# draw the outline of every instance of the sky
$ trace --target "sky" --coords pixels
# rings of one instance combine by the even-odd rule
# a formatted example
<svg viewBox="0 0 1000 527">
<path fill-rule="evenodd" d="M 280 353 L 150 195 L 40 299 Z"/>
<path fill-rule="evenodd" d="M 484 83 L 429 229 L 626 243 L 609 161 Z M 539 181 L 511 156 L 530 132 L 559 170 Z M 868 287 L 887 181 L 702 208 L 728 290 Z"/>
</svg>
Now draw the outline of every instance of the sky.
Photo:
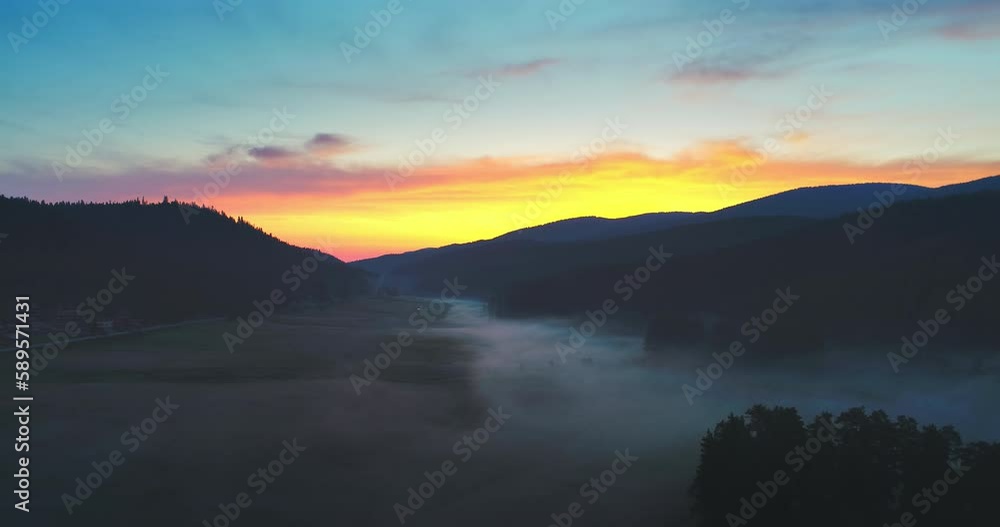
<svg viewBox="0 0 1000 527">
<path fill-rule="evenodd" d="M 0 78 L 0 193 L 54 201 L 160 200 L 163 196 L 217 207 L 298 246 L 320 247 L 345 260 L 494 237 L 516 229 L 579 216 L 621 217 L 659 211 L 709 211 L 801 186 L 887 181 L 938 186 L 1000 174 L 1000 97 L 1000 4 L 994 0 L 815 0 L 561 0 L 486 2 L 414 0 L 295 1 L 235 0 L 113 1 L 45 0 L 0 3 Z"/>
</svg>

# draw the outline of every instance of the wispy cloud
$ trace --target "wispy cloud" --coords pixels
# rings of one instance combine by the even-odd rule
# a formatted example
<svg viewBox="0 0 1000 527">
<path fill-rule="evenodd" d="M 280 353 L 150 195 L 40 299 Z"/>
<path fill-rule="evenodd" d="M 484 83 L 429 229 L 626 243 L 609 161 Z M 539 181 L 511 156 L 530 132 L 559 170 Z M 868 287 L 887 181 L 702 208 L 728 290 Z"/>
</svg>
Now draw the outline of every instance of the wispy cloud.
<svg viewBox="0 0 1000 527">
<path fill-rule="evenodd" d="M 345 135 L 330 133 L 317 133 L 308 141 L 305 144 L 306 149 L 313 154 L 328 156 L 347 152 L 354 148 L 355 144 L 354 140 Z"/>
<path fill-rule="evenodd" d="M 324 163 L 335 156 L 356 150 L 359 144 L 351 137 L 344 134 L 320 132 L 314 134 L 311 138 L 303 142 L 300 148 L 293 146 L 277 146 L 273 145 L 250 147 L 244 145 L 229 144 L 219 152 L 205 158 L 205 162 L 211 167 L 219 167 L 233 161 L 240 163 L 259 163 L 272 168 L 285 168 Z M 209 144 L 218 144 L 221 140 L 214 140 Z"/>
<path fill-rule="evenodd" d="M 289 158 L 296 156 L 296 153 L 285 148 L 269 146 L 257 147 L 249 148 L 247 152 L 248 155 L 258 160 L 268 160 Z"/>
<path fill-rule="evenodd" d="M 937 33 L 944 38 L 952 40 L 969 41 L 979 41 L 1000 39 L 1000 20 L 995 19 L 991 21 L 957 21 L 938 28 Z"/>
<path fill-rule="evenodd" d="M 505 65 L 497 71 L 500 75 L 507 76 L 525 76 L 535 74 L 545 69 L 560 64 L 559 60 L 551 58 L 546 58 L 523 63 Z"/>
<path fill-rule="evenodd" d="M 667 74 L 667 80 L 672 81 L 696 84 L 719 84 L 732 83 L 753 80 L 766 80 L 782 78 L 793 73 L 795 69 L 773 69 L 757 68 L 752 65 L 736 65 L 724 64 L 696 63 L 680 71 L 672 71 Z"/>
<path fill-rule="evenodd" d="M 501 77 L 524 77 L 534 75 L 539 73 L 546 69 L 553 67 L 561 63 L 560 59 L 550 58 L 544 58 L 525 62 L 503 64 L 492 68 L 477 70 L 467 73 L 467 77 L 476 77 L 487 74 L 492 74 Z"/>
<path fill-rule="evenodd" d="M 728 35 L 729 41 L 704 49 L 702 53 L 685 63 L 676 61 L 669 66 L 663 78 L 669 82 L 704 84 L 732 83 L 753 80 L 767 80 L 780 79 L 795 74 L 817 59 L 814 52 L 805 52 L 816 44 L 815 37 L 793 27 L 760 32 L 734 32 Z M 677 52 L 685 53 L 686 49 Z"/>
</svg>

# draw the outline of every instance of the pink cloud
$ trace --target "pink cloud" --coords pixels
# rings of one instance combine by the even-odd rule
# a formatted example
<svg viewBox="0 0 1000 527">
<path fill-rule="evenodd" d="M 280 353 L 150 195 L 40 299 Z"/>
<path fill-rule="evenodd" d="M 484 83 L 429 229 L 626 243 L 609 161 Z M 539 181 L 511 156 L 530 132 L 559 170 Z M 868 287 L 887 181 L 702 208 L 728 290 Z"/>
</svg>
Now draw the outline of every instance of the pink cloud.
<svg viewBox="0 0 1000 527">
<path fill-rule="evenodd" d="M 544 58 L 526 62 L 504 64 L 494 68 L 470 72 L 467 76 L 474 78 L 483 75 L 493 74 L 502 77 L 524 77 L 536 74 L 543 70 L 559 64 L 562 61 L 552 58 Z"/>
<path fill-rule="evenodd" d="M 534 74 L 544 69 L 558 64 L 559 60 L 548 58 L 524 63 L 514 64 L 507 65 L 497 71 L 497 74 L 509 76 L 524 76 Z"/>
<path fill-rule="evenodd" d="M 1000 27 L 995 23 L 983 23 L 972 21 L 964 21 L 949 24 L 938 29 L 938 34 L 943 37 L 950 40 L 973 41 L 991 40 L 1000 38 Z"/>
</svg>

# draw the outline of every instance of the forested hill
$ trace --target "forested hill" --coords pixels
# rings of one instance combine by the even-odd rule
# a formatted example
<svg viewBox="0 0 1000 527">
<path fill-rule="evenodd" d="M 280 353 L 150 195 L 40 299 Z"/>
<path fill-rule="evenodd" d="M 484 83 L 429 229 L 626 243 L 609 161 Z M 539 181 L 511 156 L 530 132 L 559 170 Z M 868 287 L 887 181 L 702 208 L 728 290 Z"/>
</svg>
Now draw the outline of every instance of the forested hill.
<svg viewBox="0 0 1000 527">
<path fill-rule="evenodd" d="M 510 284 L 583 268 L 628 261 L 641 256 L 649 243 L 661 233 L 673 231 L 656 243 L 672 243 L 681 238 L 689 240 L 674 245 L 673 252 L 695 249 L 701 250 L 764 238 L 809 222 L 835 219 L 845 214 L 856 214 L 857 207 L 869 207 L 877 195 L 888 196 L 895 203 L 938 199 L 1000 189 L 1000 175 L 938 188 L 892 183 L 874 183 L 800 188 L 776 194 L 708 213 L 653 213 L 618 219 L 592 217 L 574 218 L 514 231 L 492 239 L 389 255 L 353 262 L 356 266 L 381 275 L 385 285 L 392 285 L 407 293 L 432 294 L 445 277 L 461 275 L 470 283 L 470 295 L 486 298 L 503 293 Z"/>
<path fill-rule="evenodd" d="M 363 292 L 367 287 L 367 274 L 325 254 L 287 244 L 248 223 L 212 209 L 173 202 L 148 203 L 138 200 L 116 203 L 50 203 L 0 196 L 0 296 L 11 301 L 15 295 L 30 295 L 33 309 L 51 312 L 76 311 L 78 306 L 104 289 L 112 291 L 98 301 L 103 317 L 125 316 L 151 322 L 166 322 L 206 316 L 244 314 L 253 309 L 253 301 L 265 299 L 277 288 L 294 300 L 328 301 Z M 109 287 L 116 273 L 128 275 L 124 288 L 118 279 Z"/>
<path fill-rule="evenodd" d="M 707 339 L 725 342 L 742 337 L 740 327 L 773 303 L 778 288 L 802 297 L 781 319 L 782 331 L 771 331 L 762 342 L 784 349 L 820 348 L 824 342 L 895 343 L 919 330 L 918 322 L 930 320 L 942 309 L 949 321 L 934 340 L 969 345 L 995 345 L 1000 334 L 997 323 L 1000 300 L 1000 272 L 994 269 L 1000 249 L 1000 192 L 989 192 L 897 203 L 875 219 L 860 221 L 857 213 L 830 220 L 815 221 L 777 235 L 728 246 L 715 251 L 690 254 L 678 253 L 624 302 L 614 286 L 644 262 L 639 258 L 596 267 L 573 268 L 508 287 L 499 306 L 502 315 L 524 316 L 553 315 L 581 316 L 610 297 L 620 301 L 622 309 L 647 317 L 649 323 L 648 344 L 673 344 Z M 677 243 L 667 231 L 661 235 L 664 250 L 670 252 Z M 846 235 L 844 225 L 863 225 L 863 234 Z"/>
</svg>

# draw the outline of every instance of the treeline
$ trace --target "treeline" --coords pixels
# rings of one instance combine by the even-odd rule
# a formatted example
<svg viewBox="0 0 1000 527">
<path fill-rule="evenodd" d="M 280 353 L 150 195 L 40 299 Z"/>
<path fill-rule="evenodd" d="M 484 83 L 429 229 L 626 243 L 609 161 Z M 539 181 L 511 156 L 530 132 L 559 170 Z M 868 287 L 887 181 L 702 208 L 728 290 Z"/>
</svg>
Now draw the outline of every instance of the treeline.
<svg viewBox="0 0 1000 527">
<path fill-rule="evenodd" d="M 442 279 L 457 277 L 469 284 L 468 296 L 502 299 L 506 291 L 518 284 L 593 268 L 600 268 L 627 262 L 643 262 L 651 248 L 662 246 L 674 255 L 683 256 L 714 251 L 720 248 L 776 235 L 802 226 L 813 220 L 789 217 L 762 217 L 682 225 L 664 231 L 636 234 L 610 239 L 564 242 L 542 241 L 503 237 L 493 240 L 378 258 L 358 263 L 361 267 L 384 275 L 387 284 L 397 285 L 408 293 L 433 294 L 440 290 Z"/>
<path fill-rule="evenodd" d="M 984 270 L 1000 249 L 1000 192 L 984 192 L 950 198 L 928 199 L 894 204 L 850 244 L 843 225 L 857 222 L 857 213 L 836 219 L 813 221 L 776 235 L 694 254 L 677 253 L 663 268 L 652 275 L 621 308 L 648 321 L 647 344 L 652 349 L 703 342 L 725 345 L 754 333 L 744 326 L 773 304 L 778 289 L 789 289 L 801 298 L 762 336 L 754 349 L 784 353 L 813 351 L 830 344 L 901 344 L 901 337 L 920 331 L 919 322 L 931 320 L 942 308 L 949 316 L 934 341 L 964 346 L 986 345 L 1000 341 L 1000 327 L 994 320 L 1000 309 L 1000 279 L 972 281 L 978 292 L 956 290 Z M 598 267 L 566 269 L 559 273 L 514 285 L 506 291 L 499 306 L 502 316 L 581 315 L 613 295 L 612 286 L 644 262 L 637 260 Z M 667 240 L 673 231 L 662 233 Z"/>
<path fill-rule="evenodd" d="M 994 506 L 995 478 L 1000 465 L 1000 443 L 963 443 L 958 432 L 951 427 L 922 426 L 904 415 L 893 420 L 880 410 L 869 413 L 858 407 L 834 416 L 824 413 L 806 425 L 794 408 L 777 407 L 769 408 L 757 405 L 740 416 L 731 415 L 703 437 L 700 462 L 691 490 L 694 516 L 699 527 L 732 527 L 752 524 L 774 527 L 810 525 L 835 527 L 896 525 L 947 526 L 996 526 Z"/>
<path fill-rule="evenodd" d="M 166 200 L 156 203 L 134 200 L 117 203 L 45 203 L 33 200 L 0 196 L 0 231 L 7 236 L 0 241 L 0 296 L 11 299 L 14 295 L 30 295 L 34 308 L 51 314 L 73 312 L 82 317 L 78 309 L 99 311 L 102 318 L 125 317 L 152 322 L 167 322 L 206 316 L 246 314 L 254 301 L 266 298 L 276 287 L 295 300 L 325 302 L 361 293 L 368 289 L 367 275 L 332 257 L 317 258 L 315 268 L 307 259 L 319 253 L 290 245 L 239 218 L 233 218 L 211 208 Z M 110 285 L 115 273 L 134 276 L 124 288 L 119 280 Z M 93 297 L 99 310 L 88 302 Z"/>
</svg>

